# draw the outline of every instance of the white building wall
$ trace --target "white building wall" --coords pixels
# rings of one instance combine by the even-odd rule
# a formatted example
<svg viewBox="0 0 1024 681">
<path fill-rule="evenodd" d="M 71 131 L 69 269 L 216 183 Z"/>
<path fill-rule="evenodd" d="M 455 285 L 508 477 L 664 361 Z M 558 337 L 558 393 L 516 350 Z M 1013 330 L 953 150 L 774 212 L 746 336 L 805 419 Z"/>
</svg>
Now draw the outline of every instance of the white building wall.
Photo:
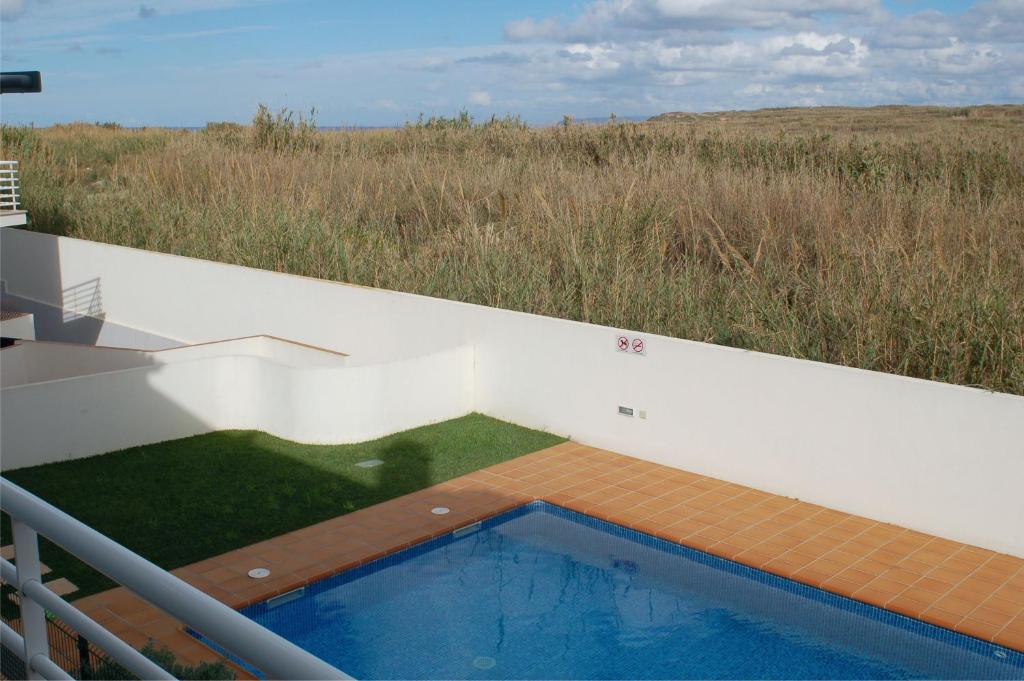
<svg viewBox="0 0 1024 681">
<path fill-rule="evenodd" d="M 226 423 L 220 386 L 228 381 L 223 360 L 205 360 L 173 367 L 147 367 L 8 388 L 0 396 L 0 463 L 5 470 L 77 458 L 128 447 L 209 432 Z M 190 401 L 186 409 L 181 405 L 186 397 Z"/>
<path fill-rule="evenodd" d="M 5 388 L 17 385 L 47 381 L 70 377 L 151 365 L 155 363 L 147 352 L 127 349 L 98 347 L 72 344 L 40 342 L 22 342 L 0 350 L 0 386 Z"/>
<path fill-rule="evenodd" d="M 3 274 L 11 291 L 41 300 L 56 288 L 28 266 L 33 254 L 55 253 L 60 275 L 66 283 L 100 280 L 107 320 L 190 342 L 265 333 L 350 353 L 349 369 L 471 344 L 476 348 L 472 406 L 493 416 L 571 436 L 578 441 L 986 547 L 1024 556 L 1024 504 L 1019 489 L 1024 476 L 1024 398 L 644 334 L 647 353 L 638 357 L 614 351 L 615 329 L 73 240 L 3 230 Z M 383 410 L 401 409 L 399 401 L 361 388 Z M 618 416 L 619 404 L 647 411 L 647 419 Z M 314 422 L 334 413 L 309 413 Z M 7 259 L 14 249 L 26 255 Z"/>
<path fill-rule="evenodd" d="M 354 443 L 470 413 L 473 403 L 473 349 L 466 346 L 394 363 L 350 368 L 297 368 L 252 355 L 226 355 L 101 373 L 6 388 L 0 396 L 0 466 L 6 470 L 89 456 L 155 442 L 226 429 L 255 429 L 294 441 L 309 443 Z"/>
<path fill-rule="evenodd" d="M 477 409 L 518 423 L 565 433 L 582 442 L 942 536 L 1024 556 L 1024 400 L 1020 397 L 646 335 L 646 356 L 631 356 L 614 351 L 615 334 L 607 329 L 578 325 L 502 319 L 489 323 L 478 344 Z M 617 415 L 619 404 L 646 412 L 647 419 Z"/>
<path fill-rule="evenodd" d="M 0 336 L 7 338 L 26 339 L 33 340 L 35 337 L 35 331 L 34 316 L 30 313 L 7 319 L 0 320 Z"/>
<path fill-rule="evenodd" d="M 451 315 L 451 302 L 294 276 L 279 276 L 263 270 L 225 266 L 211 262 L 17 230 L 0 230 L 0 274 L 10 295 L 59 307 L 69 291 L 89 290 L 93 298 L 102 301 L 94 311 L 109 325 L 126 327 L 157 337 L 175 338 L 182 345 L 266 334 L 349 354 L 349 365 L 379 363 L 473 343 L 467 325 L 440 323 L 437 314 Z M 101 339 L 99 345 L 122 345 Z"/>
<path fill-rule="evenodd" d="M 145 366 L 164 365 L 215 357 L 252 356 L 295 368 L 337 368 L 345 365 L 347 356 L 266 336 L 258 336 L 155 351 L 127 349 L 69 343 L 23 341 L 0 351 L 0 387 L 8 387 Z"/>
</svg>

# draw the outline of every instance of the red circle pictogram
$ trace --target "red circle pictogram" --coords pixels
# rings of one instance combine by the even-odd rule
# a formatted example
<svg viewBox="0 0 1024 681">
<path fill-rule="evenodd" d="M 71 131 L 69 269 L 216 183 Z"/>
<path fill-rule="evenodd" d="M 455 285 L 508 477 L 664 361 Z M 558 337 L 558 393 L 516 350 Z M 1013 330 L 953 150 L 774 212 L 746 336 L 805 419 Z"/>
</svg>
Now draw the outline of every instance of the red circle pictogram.
<svg viewBox="0 0 1024 681">
<path fill-rule="evenodd" d="M 618 339 L 618 348 L 624 351 L 628 349 L 629 345 L 629 340 L 627 337 L 621 336 Z"/>
<path fill-rule="evenodd" d="M 632 349 L 634 353 L 642 353 L 644 349 L 644 344 L 643 340 L 639 338 L 635 338 L 632 342 Z"/>
</svg>

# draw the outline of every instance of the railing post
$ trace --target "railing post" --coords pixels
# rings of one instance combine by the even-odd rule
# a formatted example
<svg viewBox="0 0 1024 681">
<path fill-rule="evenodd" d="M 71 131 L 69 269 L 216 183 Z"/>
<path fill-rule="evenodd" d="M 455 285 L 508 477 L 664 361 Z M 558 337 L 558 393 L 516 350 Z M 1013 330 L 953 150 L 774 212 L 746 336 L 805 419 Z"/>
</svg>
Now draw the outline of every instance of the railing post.
<svg viewBox="0 0 1024 681">
<path fill-rule="evenodd" d="M 92 678 L 90 659 L 89 642 L 80 632 L 77 636 L 77 643 L 79 658 L 79 664 L 80 676 L 84 681 Z"/>
<path fill-rule="evenodd" d="M 42 604 L 63 621 L 115 656 L 115 660 L 144 679 L 170 679 L 174 677 L 43 585 L 40 578 L 36 530 L 57 545 L 110 577 L 180 622 L 187 625 L 263 671 L 271 679 L 351 679 L 343 672 L 164 570 L 0 476 L 0 507 L 14 519 L 16 566 L 0 558 L 0 567 L 6 580 L 17 583 L 21 594 L 27 663 L 39 665 L 51 678 L 63 678 L 61 669 L 49 659 L 45 615 Z"/>
<path fill-rule="evenodd" d="M 38 550 L 38 535 L 32 528 L 17 520 L 12 519 L 14 546 L 21 615 L 27 677 L 32 680 L 45 678 L 33 669 L 32 660 L 39 654 L 49 659 L 48 636 L 45 611 L 43 607 L 24 594 L 22 588 L 29 580 L 35 580 L 41 583 L 41 574 Z"/>
</svg>

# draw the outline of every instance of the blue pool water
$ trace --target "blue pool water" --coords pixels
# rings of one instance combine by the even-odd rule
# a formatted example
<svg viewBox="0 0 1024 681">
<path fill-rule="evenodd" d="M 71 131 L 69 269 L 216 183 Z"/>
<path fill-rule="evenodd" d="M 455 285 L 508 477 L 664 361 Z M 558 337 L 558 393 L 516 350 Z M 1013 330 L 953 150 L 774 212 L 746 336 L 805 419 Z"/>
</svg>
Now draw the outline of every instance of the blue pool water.
<svg viewBox="0 0 1024 681">
<path fill-rule="evenodd" d="M 281 598 L 246 608 L 242 613 L 355 677 L 370 679 L 479 679 L 860 678 L 1024 678 L 1024 655 L 550 505 L 537 502 L 306 587 L 300 598 Z"/>
</svg>

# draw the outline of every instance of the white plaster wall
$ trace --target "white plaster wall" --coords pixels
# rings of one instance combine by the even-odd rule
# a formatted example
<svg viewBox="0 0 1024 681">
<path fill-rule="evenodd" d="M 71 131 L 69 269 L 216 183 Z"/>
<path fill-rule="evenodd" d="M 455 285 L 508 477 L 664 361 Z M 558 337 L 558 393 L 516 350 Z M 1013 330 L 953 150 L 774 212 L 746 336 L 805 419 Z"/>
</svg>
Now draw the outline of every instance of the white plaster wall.
<svg viewBox="0 0 1024 681">
<path fill-rule="evenodd" d="M 83 457 L 133 446 L 209 432 L 231 421 L 225 417 L 222 386 L 231 384 L 230 360 L 213 359 L 167 367 L 146 367 L 7 388 L 0 395 L 0 467 L 5 470 Z"/>
<path fill-rule="evenodd" d="M 226 355 L 108 372 L 5 388 L 0 395 L 0 467 L 6 470 L 89 456 L 130 447 L 224 429 L 255 429 L 301 443 L 358 443 L 414 427 L 464 415 L 473 409 L 473 348 L 462 347 L 395 363 L 351 368 L 297 368 L 252 355 Z"/>
<path fill-rule="evenodd" d="M 65 290 L 76 290 L 89 285 L 100 291 L 104 321 L 157 336 L 179 339 L 181 345 L 260 335 L 274 336 L 349 354 L 348 364 L 375 364 L 472 343 L 465 324 L 439 323 L 438 315 L 450 316 L 451 302 L 294 276 L 278 276 L 264 270 L 222 266 L 217 263 L 5 228 L 0 231 L 0 273 L 10 294 L 59 307 Z"/>
<path fill-rule="evenodd" d="M 0 351 L 0 387 L 8 387 L 138 367 L 161 365 L 214 357 L 249 356 L 260 358 L 295 368 L 331 368 L 345 366 L 346 356 L 265 336 L 258 336 L 157 351 L 139 350 L 67 343 L 23 341 Z"/>
<path fill-rule="evenodd" d="M 76 312 L 72 309 L 59 307 L 61 302 L 67 303 L 60 290 L 47 300 L 57 300 L 58 304 L 47 303 L 26 297 L 18 296 L 3 289 L 2 302 L 4 307 L 34 314 L 33 339 L 50 342 L 65 342 L 141 350 L 160 350 L 182 346 L 182 342 L 118 324 L 106 318 L 101 307 L 97 306 L 100 313 L 96 316 Z M 0 287 L 6 283 L 2 278 L 3 269 L 0 269 Z"/>
<path fill-rule="evenodd" d="M 1024 479 L 1024 398 L 649 335 L 646 356 L 636 357 L 615 353 L 613 329 L 397 293 L 369 289 L 62 238 L 3 230 L 3 266 L 9 289 L 38 297 L 54 287 L 28 265 L 32 253 L 58 252 L 59 271 L 65 282 L 101 280 L 107 319 L 166 336 L 194 341 L 267 333 L 350 353 L 349 367 L 408 357 L 465 344 L 476 346 L 474 408 L 500 418 L 569 435 L 579 441 L 955 539 L 1024 556 L 1024 507 L 1019 482 Z M 618 404 L 648 411 L 647 420 L 617 416 Z M 397 409 L 397 404 L 382 400 L 382 408 Z M 7 258 L 14 250 L 27 255 Z"/>
<path fill-rule="evenodd" d="M 473 410 L 473 347 L 463 346 L 419 357 L 373 365 L 356 366 L 343 369 L 290 371 L 281 365 L 267 364 L 262 372 L 251 374 L 259 380 L 256 390 L 261 399 L 254 413 L 248 417 L 249 427 L 268 431 L 296 441 L 319 443 L 353 443 L 373 439 L 396 432 L 464 415 Z"/>
<path fill-rule="evenodd" d="M 155 364 L 148 352 L 126 349 L 89 346 L 72 344 L 25 341 L 0 350 L 0 385 L 4 388 L 31 383 Z"/>
<path fill-rule="evenodd" d="M 35 331 L 34 316 L 31 314 L 25 314 L 20 316 L 0 321 L 0 336 L 8 338 L 26 339 L 31 340 L 35 338 Z"/>
<path fill-rule="evenodd" d="M 287 340 L 268 336 L 253 336 L 179 347 L 147 353 L 158 363 L 168 363 L 208 357 L 231 355 L 242 355 L 262 358 L 296 368 L 331 368 L 344 366 L 347 359 L 346 355 L 332 351 L 327 351 L 311 346 L 294 343 Z"/>
<path fill-rule="evenodd" d="M 515 422 L 567 434 L 579 441 L 934 534 L 1024 556 L 1024 398 L 643 334 L 648 354 L 636 357 L 614 351 L 615 333 L 605 328 L 496 314 L 479 336 L 477 363 L 477 409 Z M 647 412 L 647 419 L 618 416 L 619 404 Z"/>
</svg>

